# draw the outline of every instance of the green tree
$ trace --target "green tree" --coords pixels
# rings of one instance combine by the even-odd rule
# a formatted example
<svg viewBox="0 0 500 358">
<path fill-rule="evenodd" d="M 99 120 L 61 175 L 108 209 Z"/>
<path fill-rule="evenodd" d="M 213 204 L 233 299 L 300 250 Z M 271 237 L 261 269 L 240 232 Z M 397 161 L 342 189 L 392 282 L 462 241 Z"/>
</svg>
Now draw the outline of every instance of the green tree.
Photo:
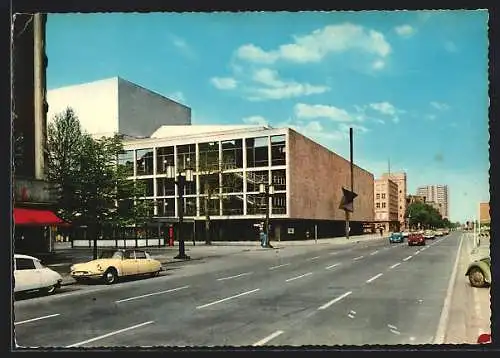
<svg viewBox="0 0 500 358">
<path fill-rule="evenodd" d="M 439 211 L 432 206 L 428 204 L 420 202 L 416 202 L 409 205 L 406 215 L 409 219 L 410 227 L 416 227 L 420 224 L 422 228 L 438 228 L 449 227 L 449 222 L 447 219 L 443 219 Z"/>
</svg>

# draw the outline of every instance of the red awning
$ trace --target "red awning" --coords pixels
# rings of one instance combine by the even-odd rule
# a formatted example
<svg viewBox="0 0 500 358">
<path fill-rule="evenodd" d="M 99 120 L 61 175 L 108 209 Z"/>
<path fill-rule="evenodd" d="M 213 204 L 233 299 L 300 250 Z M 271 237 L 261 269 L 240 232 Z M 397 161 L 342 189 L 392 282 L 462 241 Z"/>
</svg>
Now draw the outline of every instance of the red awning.
<svg viewBox="0 0 500 358">
<path fill-rule="evenodd" d="M 52 211 L 46 210 L 33 209 L 21 208 L 14 208 L 14 221 L 15 225 L 67 225 L 68 223 L 56 216 Z"/>
</svg>

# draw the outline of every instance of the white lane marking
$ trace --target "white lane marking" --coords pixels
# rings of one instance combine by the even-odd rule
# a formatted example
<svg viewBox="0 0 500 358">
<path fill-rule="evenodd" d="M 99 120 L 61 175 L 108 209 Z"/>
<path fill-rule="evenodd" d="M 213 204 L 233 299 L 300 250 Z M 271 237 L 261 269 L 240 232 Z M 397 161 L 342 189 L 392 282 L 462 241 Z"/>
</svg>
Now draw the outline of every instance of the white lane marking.
<svg viewBox="0 0 500 358">
<path fill-rule="evenodd" d="M 407 261 L 413 257 L 412 255 L 409 256 L 403 259 L 403 261 Z"/>
<path fill-rule="evenodd" d="M 401 263 L 397 263 L 395 264 L 389 267 L 391 268 L 389 269 L 393 269 L 398 266 L 402 264 Z"/>
<path fill-rule="evenodd" d="M 398 330 L 390 329 L 390 330 L 393 334 L 400 335 L 401 334 Z"/>
<path fill-rule="evenodd" d="M 448 324 L 451 303 L 453 292 L 454 285 L 456 278 L 462 245 L 464 236 L 462 234 L 461 236 L 459 245 L 457 249 L 455 261 L 454 266 L 450 280 L 448 285 L 447 292 L 440 318 L 437 331 L 434 337 L 434 344 L 443 344 L 445 339 L 446 331 Z"/>
<path fill-rule="evenodd" d="M 415 341 L 415 336 L 414 338 L 413 336 L 408 339 L 411 341 Z"/>
<path fill-rule="evenodd" d="M 348 315 L 349 318 L 354 319 L 355 317 L 356 316 L 350 313 Z"/>
<path fill-rule="evenodd" d="M 348 317 L 352 319 L 354 319 L 356 314 L 356 312 L 352 310 L 348 313 Z"/>
<path fill-rule="evenodd" d="M 340 263 L 337 263 L 326 267 L 326 269 L 330 269 L 336 267 L 340 265 Z"/>
<path fill-rule="evenodd" d="M 284 263 L 286 264 L 282 264 L 270 267 L 269 270 L 273 270 L 278 268 L 283 267 L 290 265 L 290 263 Z"/>
<path fill-rule="evenodd" d="M 363 258 L 365 256 L 360 256 L 353 259 L 355 261 Z"/>
<path fill-rule="evenodd" d="M 329 307 L 335 303 L 352 294 L 352 291 L 349 291 L 334 299 L 319 307 L 318 310 L 323 310 Z"/>
<path fill-rule="evenodd" d="M 271 340 L 275 338 L 284 333 L 283 331 L 279 330 L 278 330 L 268 336 L 257 342 L 252 345 L 255 346 L 261 346 L 265 344 Z"/>
<path fill-rule="evenodd" d="M 389 324 L 388 325 L 387 324 L 388 328 L 392 329 L 397 330 L 397 327 L 393 325 Z"/>
<path fill-rule="evenodd" d="M 186 286 L 180 287 L 166 290 L 152 293 L 142 295 L 128 298 L 120 300 L 115 301 L 115 303 L 120 303 L 134 300 L 152 296 L 157 295 L 173 292 L 174 292 L 191 287 L 188 285 Z"/>
<path fill-rule="evenodd" d="M 44 319 L 58 316 L 61 314 L 51 314 L 53 315 L 49 315 L 35 318 L 22 321 L 13 323 L 16 325 L 25 324 L 23 323 L 28 323 Z"/>
<path fill-rule="evenodd" d="M 370 255 L 374 255 L 378 253 L 378 250 L 375 251 L 370 254 Z"/>
<path fill-rule="evenodd" d="M 153 321 L 150 321 L 139 324 L 126 328 L 108 333 L 108 334 L 103 335 L 90 339 L 83 341 L 67 346 L 66 347 L 66 348 L 70 348 L 79 346 L 99 340 L 118 334 L 134 329 L 153 323 L 155 322 Z"/>
<path fill-rule="evenodd" d="M 340 252 L 333 252 L 329 253 L 329 255 L 335 255 L 339 253 Z"/>
<path fill-rule="evenodd" d="M 321 257 L 319 256 L 315 256 L 317 257 L 313 257 L 306 260 L 306 261 L 310 261 L 315 260 Z"/>
<path fill-rule="evenodd" d="M 253 272 L 246 272 L 248 273 L 244 273 L 232 276 L 220 278 L 217 279 L 217 281 L 229 280 L 230 279 L 241 277 L 253 274 Z"/>
<path fill-rule="evenodd" d="M 222 299 L 206 304 L 199 306 L 196 307 L 196 309 L 200 309 L 203 308 L 220 303 L 230 300 L 234 298 L 240 297 L 246 295 L 256 292 L 260 290 L 260 288 L 258 288 L 253 290 L 244 292 L 239 294 Z"/>
<path fill-rule="evenodd" d="M 308 273 L 298 276 L 291 278 L 286 280 L 286 282 L 288 282 L 301 278 L 311 275 L 312 275 L 312 272 L 308 272 Z"/>
<path fill-rule="evenodd" d="M 366 283 L 370 283 L 383 275 L 384 274 L 380 273 L 376 275 L 367 280 Z"/>
</svg>

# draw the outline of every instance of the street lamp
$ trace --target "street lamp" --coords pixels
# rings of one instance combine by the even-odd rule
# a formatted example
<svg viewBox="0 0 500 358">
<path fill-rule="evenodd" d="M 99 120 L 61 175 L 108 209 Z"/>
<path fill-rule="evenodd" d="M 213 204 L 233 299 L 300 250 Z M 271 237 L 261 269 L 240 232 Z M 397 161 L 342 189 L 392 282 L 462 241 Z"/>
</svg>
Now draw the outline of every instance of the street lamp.
<svg viewBox="0 0 500 358">
<path fill-rule="evenodd" d="M 191 259 L 187 254 L 186 256 L 185 250 L 184 239 L 182 235 L 182 228 L 184 212 L 183 206 L 184 202 L 183 192 L 186 184 L 186 182 L 193 182 L 193 169 L 189 167 L 184 168 L 182 171 L 176 172 L 175 167 L 169 164 L 166 168 L 166 177 L 170 179 L 174 179 L 178 189 L 178 206 L 179 226 L 178 230 L 179 244 L 179 253 L 174 259 Z M 188 159 L 188 166 L 189 164 L 189 157 Z"/>
<path fill-rule="evenodd" d="M 259 186 L 259 190 L 260 194 L 265 194 L 266 206 L 265 228 L 265 232 L 267 239 L 267 245 L 268 247 L 272 247 L 270 244 L 269 226 L 270 214 L 269 198 L 273 196 L 274 194 L 274 187 L 272 184 L 266 183 L 260 183 Z"/>
</svg>

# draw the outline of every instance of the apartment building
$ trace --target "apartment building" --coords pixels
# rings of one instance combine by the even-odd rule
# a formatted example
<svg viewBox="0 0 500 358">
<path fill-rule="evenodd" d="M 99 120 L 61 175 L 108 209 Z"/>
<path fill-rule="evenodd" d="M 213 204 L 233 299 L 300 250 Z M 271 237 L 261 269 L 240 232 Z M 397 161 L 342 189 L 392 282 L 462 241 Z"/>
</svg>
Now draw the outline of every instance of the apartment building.
<svg viewBox="0 0 500 358">
<path fill-rule="evenodd" d="M 397 200 L 398 204 L 398 220 L 402 228 L 404 228 L 406 223 L 406 218 L 407 200 L 406 202 L 407 194 L 407 176 L 405 172 L 393 172 L 389 173 L 384 173 L 381 177 L 385 179 L 389 179 L 398 185 L 398 198 Z"/>
<path fill-rule="evenodd" d="M 490 206 L 489 202 L 482 202 L 484 203 L 480 203 L 479 212 L 479 216 L 480 214 L 479 220 L 481 225 L 489 225 L 491 220 L 490 217 Z"/>
<path fill-rule="evenodd" d="M 428 185 L 424 186 L 418 187 L 417 191 L 417 195 L 426 197 L 426 203 L 436 203 L 438 209 L 440 213 L 443 218 L 449 218 L 449 192 L 448 185 Z"/>
<path fill-rule="evenodd" d="M 424 203 L 425 203 L 426 199 L 424 196 L 414 195 L 408 195 L 406 201 L 406 205 L 407 207 L 412 204 L 417 202 Z"/>
<path fill-rule="evenodd" d="M 374 202 L 375 228 L 383 227 L 385 232 L 400 230 L 401 225 L 399 221 L 398 210 L 399 206 L 398 197 L 399 186 L 395 182 L 387 178 L 383 178 L 374 180 L 374 192 L 375 198 Z"/>
</svg>

